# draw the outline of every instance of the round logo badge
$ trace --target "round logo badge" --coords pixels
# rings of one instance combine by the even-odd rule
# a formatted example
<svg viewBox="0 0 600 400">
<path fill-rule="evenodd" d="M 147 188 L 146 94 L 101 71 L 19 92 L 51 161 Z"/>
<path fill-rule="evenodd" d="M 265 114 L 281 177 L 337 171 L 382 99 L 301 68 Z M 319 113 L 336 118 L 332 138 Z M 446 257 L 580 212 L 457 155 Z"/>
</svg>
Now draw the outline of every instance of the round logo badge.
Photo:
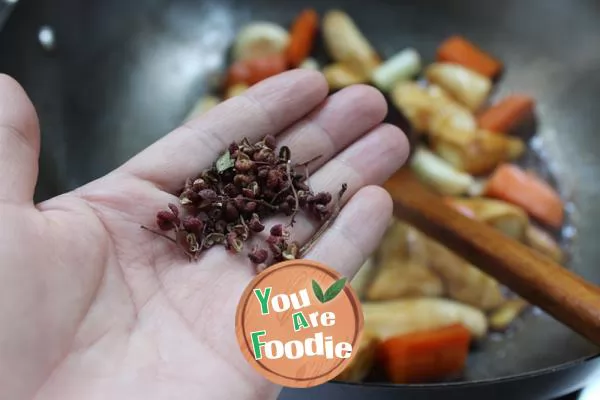
<svg viewBox="0 0 600 400">
<path fill-rule="evenodd" d="M 241 350 L 248 362 L 260 373 L 272 382 L 283 386 L 301 388 L 316 386 L 334 378 L 348 366 L 360 341 L 363 328 L 363 315 L 358 298 L 346 279 L 334 270 L 314 261 L 300 259 L 283 262 L 267 269 L 253 279 L 243 294 L 236 315 L 236 333 Z"/>
</svg>

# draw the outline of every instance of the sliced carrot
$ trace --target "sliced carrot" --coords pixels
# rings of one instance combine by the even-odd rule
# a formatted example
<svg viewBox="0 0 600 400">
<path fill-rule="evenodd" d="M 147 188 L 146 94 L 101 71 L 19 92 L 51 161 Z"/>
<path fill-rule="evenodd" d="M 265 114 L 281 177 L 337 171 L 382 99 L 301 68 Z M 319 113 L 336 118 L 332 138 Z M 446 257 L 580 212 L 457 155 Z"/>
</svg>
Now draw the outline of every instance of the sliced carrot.
<svg viewBox="0 0 600 400">
<path fill-rule="evenodd" d="M 452 36 L 444 41 L 439 47 L 437 51 L 437 57 L 438 61 L 456 63 L 480 73 L 490 78 L 496 77 L 502 68 L 502 63 L 483 51 L 463 37 L 459 36 Z"/>
<path fill-rule="evenodd" d="M 489 130 L 495 132 L 508 132 L 514 128 L 533 113 L 535 103 L 533 98 L 529 96 L 521 94 L 514 94 L 504 98 L 499 102 L 483 112 L 478 117 L 478 126 L 482 129 Z"/>
<path fill-rule="evenodd" d="M 551 186 L 533 174 L 524 171 L 515 165 L 507 164 L 503 164 L 497 167 L 488 181 L 484 191 L 484 195 L 497 198 L 512 203 L 521 207 L 533 217 L 553 227 L 557 228 L 562 225 L 564 217 L 564 210 L 563 203 L 558 194 Z"/>
<path fill-rule="evenodd" d="M 231 65 L 228 71 L 227 78 L 227 86 L 229 87 L 236 84 L 245 84 L 250 86 L 263 80 L 271 76 L 279 74 L 287 69 L 287 65 L 285 57 L 282 55 L 273 55 L 268 57 L 245 60 L 241 60 Z"/>
<path fill-rule="evenodd" d="M 468 353 L 471 336 L 470 331 L 460 324 L 456 324 L 442 328 L 430 331 L 415 332 L 390 338 L 379 344 L 377 351 L 377 358 L 392 382 L 400 384 L 423 383 L 441 379 L 461 372 L 464 368 Z"/>
<path fill-rule="evenodd" d="M 306 9 L 300 13 L 294 22 L 290 31 L 290 42 L 287 49 L 287 58 L 290 65 L 294 67 L 298 66 L 309 56 L 314 44 L 314 39 L 318 29 L 319 19 L 317 12 L 312 9 Z"/>
</svg>

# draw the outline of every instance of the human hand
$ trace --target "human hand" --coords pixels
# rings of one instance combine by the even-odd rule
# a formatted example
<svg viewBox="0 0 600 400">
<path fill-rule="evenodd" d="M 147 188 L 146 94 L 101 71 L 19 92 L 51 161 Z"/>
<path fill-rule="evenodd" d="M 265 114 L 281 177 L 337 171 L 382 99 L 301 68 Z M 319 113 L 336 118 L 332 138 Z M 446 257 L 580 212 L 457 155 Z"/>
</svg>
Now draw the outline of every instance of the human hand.
<svg viewBox="0 0 600 400">
<path fill-rule="evenodd" d="M 187 179 L 210 165 L 230 142 L 245 137 L 255 141 L 267 134 L 278 135 L 278 144 L 290 146 L 294 160 L 309 160 L 321 155 L 312 167 L 310 182 L 314 190 L 337 192 L 343 182 L 348 182 L 347 203 L 327 233 L 316 244 L 306 257 L 324 263 L 351 277 L 378 243 L 391 217 L 392 205 L 389 195 L 375 184 L 382 183 L 407 160 L 408 142 L 398 128 L 380 123 L 386 114 L 386 102 L 375 89 L 364 86 L 349 87 L 327 98 L 327 84 L 318 72 L 291 71 L 270 79 L 180 127 L 108 175 L 74 191 L 35 205 L 32 200 L 38 172 L 39 130 L 35 110 L 20 86 L 10 78 L 0 75 L 0 344 L 0 390 L 3 398 L 14 400 L 80 399 L 275 399 L 280 389 L 263 379 L 245 362 L 235 339 L 234 316 L 240 295 L 256 272 L 247 257 L 230 255 L 222 248 L 211 248 L 195 262 L 189 262 L 172 243 L 141 229 L 139 225 L 154 226 L 156 211 L 177 199 L 171 194 Z M 305 242 L 317 228 L 316 223 L 299 217 L 293 231 L 296 241 Z"/>
</svg>

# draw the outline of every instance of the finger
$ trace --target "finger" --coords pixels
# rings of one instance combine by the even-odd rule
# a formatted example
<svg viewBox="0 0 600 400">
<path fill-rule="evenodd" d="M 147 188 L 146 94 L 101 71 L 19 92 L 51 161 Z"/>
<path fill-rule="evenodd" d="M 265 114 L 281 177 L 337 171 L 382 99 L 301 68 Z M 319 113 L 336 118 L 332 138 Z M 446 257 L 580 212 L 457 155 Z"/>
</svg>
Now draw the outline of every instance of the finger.
<svg viewBox="0 0 600 400">
<path fill-rule="evenodd" d="M 343 209 L 333 224 L 314 246 L 310 252 L 306 254 L 305 258 L 318 261 L 338 271 L 343 275 L 351 279 L 380 242 L 392 216 L 393 208 L 391 197 L 383 188 L 375 186 L 368 186 L 357 192 Z"/>
<path fill-rule="evenodd" d="M 0 131 L 0 200 L 15 202 L 32 202 L 38 174 L 38 162 L 40 147 L 40 140 L 38 120 L 34 106 L 21 86 L 12 78 L 4 74 L 0 74 Z"/>
<path fill-rule="evenodd" d="M 279 144 L 290 148 L 295 163 L 304 163 L 316 157 L 320 157 L 309 165 L 311 170 L 315 170 L 326 162 L 333 156 L 380 123 L 385 117 L 387 110 L 387 104 L 382 94 L 371 86 L 361 85 L 356 85 L 344 89 L 331 96 L 316 110 L 282 134 Z"/>
<path fill-rule="evenodd" d="M 224 151 L 231 142 L 246 137 L 251 141 L 256 141 L 267 134 L 276 135 L 314 109 L 326 98 L 328 90 L 327 84 L 321 73 L 305 70 L 293 70 L 266 80 L 252 87 L 241 95 L 228 100 L 195 119 L 185 124 L 151 146 L 122 166 L 119 170 L 152 182 L 164 190 L 173 191 L 181 187 L 186 178 L 196 176 L 201 170 L 209 167 L 220 152 Z"/>
<path fill-rule="evenodd" d="M 383 183 L 404 164 L 408 157 L 409 151 L 409 144 L 406 136 L 398 127 L 388 124 L 381 124 L 358 141 L 354 143 L 328 162 L 311 176 L 310 185 L 317 191 L 323 190 L 336 191 L 336 187 L 340 187 L 342 183 L 347 183 L 350 190 L 357 190 L 364 186 Z"/>
</svg>

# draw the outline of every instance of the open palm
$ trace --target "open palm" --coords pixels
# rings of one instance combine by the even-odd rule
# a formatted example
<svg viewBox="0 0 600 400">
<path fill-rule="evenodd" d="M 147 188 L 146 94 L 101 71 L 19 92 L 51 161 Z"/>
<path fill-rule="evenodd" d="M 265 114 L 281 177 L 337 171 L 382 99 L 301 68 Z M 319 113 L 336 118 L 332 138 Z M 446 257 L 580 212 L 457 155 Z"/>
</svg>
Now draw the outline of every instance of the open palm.
<svg viewBox="0 0 600 400">
<path fill-rule="evenodd" d="M 321 156 L 311 168 L 310 184 L 314 189 L 337 192 L 342 183 L 348 183 L 347 201 L 338 219 L 307 256 L 330 265 L 351 277 L 379 240 L 388 223 L 392 207 L 388 194 L 378 186 L 406 160 L 408 148 L 405 136 L 395 127 L 381 124 L 386 112 L 385 99 L 375 90 L 365 86 L 354 86 L 327 97 L 327 84 L 319 73 L 293 70 L 258 84 L 241 96 L 233 98 L 168 135 L 108 175 L 74 191 L 34 206 L 32 199 L 38 171 L 39 131 L 34 108 L 19 85 L 9 77 L 0 75 L 0 390 L 6 399 L 260 399 L 275 398 L 280 389 L 258 376 L 245 362 L 235 340 L 234 315 L 241 293 L 256 271 L 245 256 L 234 256 L 219 248 L 210 249 L 197 262 L 189 262 L 173 244 L 140 228 L 140 224 L 154 226 L 156 211 L 176 199 L 172 194 L 190 176 L 209 166 L 231 141 L 247 137 L 254 141 L 267 134 L 277 135 L 279 144 L 290 146 L 294 161 L 301 162 Z M 318 225 L 300 217 L 293 234 L 301 242 L 306 240 Z"/>
</svg>

